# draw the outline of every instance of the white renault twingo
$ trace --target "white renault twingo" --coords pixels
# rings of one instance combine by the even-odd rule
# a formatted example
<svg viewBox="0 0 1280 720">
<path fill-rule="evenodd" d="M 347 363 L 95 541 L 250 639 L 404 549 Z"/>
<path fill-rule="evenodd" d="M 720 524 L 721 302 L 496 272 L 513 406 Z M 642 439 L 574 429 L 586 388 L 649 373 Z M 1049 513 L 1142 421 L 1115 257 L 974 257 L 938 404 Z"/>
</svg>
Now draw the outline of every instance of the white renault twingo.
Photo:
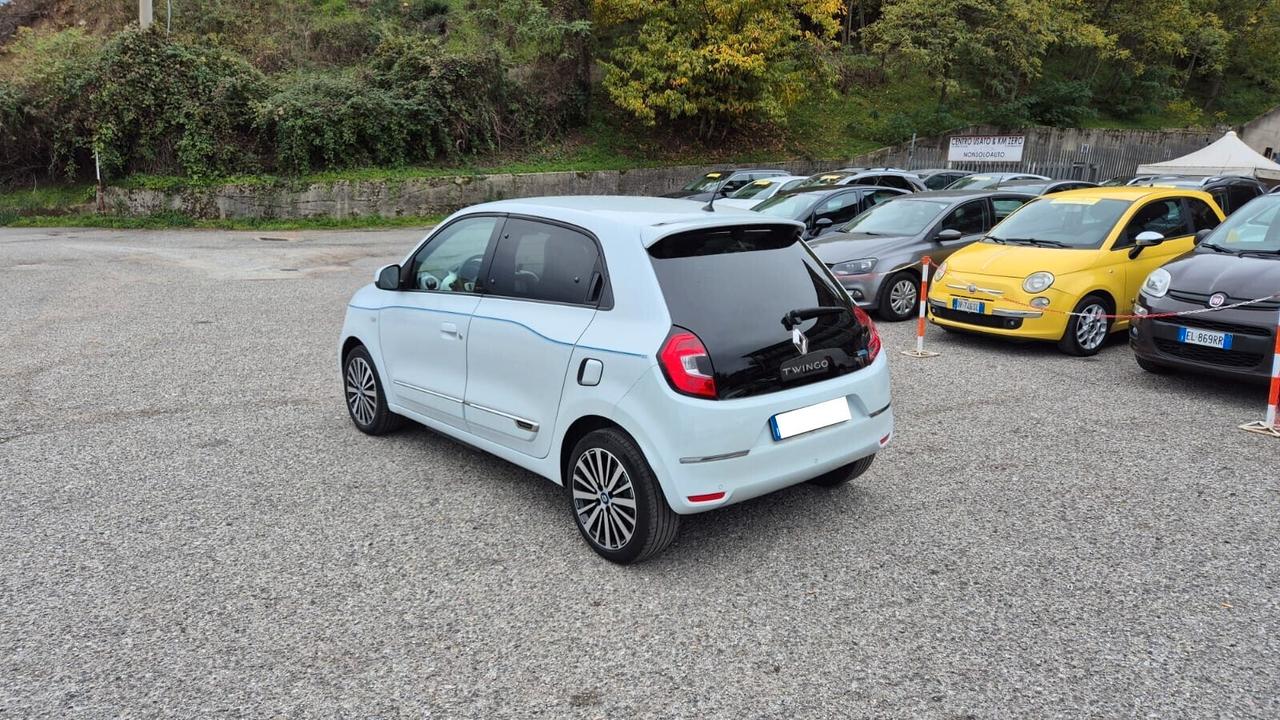
<svg viewBox="0 0 1280 720">
<path fill-rule="evenodd" d="M 862 474 L 893 433 L 889 375 L 877 330 L 800 238 L 802 225 L 739 210 L 708 211 L 688 201 L 633 197 L 565 197 L 503 201 L 474 206 L 449 217 L 401 263 L 380 269 L 375 283 L 357 290 L 348 307 L 341 339 L 342 372 L 349 416 L 360 431 L 381 435 L 406 417 L 561 483 L 582 538 L 601 556 L 621 564 L 643 560 L 663 550 L 676 536 L 680 516 L 735 503 L 806 480 L 833 487 Z"/>
</svg>

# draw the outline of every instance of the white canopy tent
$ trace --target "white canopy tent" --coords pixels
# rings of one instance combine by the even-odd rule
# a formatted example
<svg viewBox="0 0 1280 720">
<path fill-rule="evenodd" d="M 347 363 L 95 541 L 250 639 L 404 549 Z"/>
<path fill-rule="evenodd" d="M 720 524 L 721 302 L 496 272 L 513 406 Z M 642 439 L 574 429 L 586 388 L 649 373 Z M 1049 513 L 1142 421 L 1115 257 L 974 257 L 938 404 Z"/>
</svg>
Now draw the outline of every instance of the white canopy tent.
<svg viewBox="0 0 1280 720">
<path fill-rule="evenodd" d="M 1280 182 L 1280 165 L 1255 151 L 1238 138 L 1234 131 L 1229 131 L 1223 137 L 1203 148 L 1182 157 L 1162 162 L 1140 165 L 1137 169 L 1137 175 L 1182 175 L 1195 176 L 1238 175 L 1251 177 L 1276 183 Z"/>
</svg>

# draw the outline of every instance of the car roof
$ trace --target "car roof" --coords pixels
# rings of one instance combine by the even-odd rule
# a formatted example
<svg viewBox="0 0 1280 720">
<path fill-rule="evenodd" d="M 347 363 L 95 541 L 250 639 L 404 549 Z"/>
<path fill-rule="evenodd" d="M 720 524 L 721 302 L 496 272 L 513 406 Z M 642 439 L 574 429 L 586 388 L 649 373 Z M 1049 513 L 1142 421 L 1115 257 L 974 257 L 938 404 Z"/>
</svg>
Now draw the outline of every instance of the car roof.
<svg viewBox="0 0 1280 720">
<path fill-rule="evenodd" d="M 1077 198 L 1112 199 L 1130 201 L 1137 201 L 1152 196 L 1195 196 L 1203 199 L 1210 197 L 1201 191 L 1193 190 L 1187 190 L 1165 186 L 1143 186 L 1099 186 L 1058 192 L 1044 198 L 1053 200 L 1071 198 Z"/>
<path fill-rule="evenodd" d="M 454 216 L 484 213 L 504 213 L 524 215 L 572 224 L 592 232 L 604 242 L 620 228 L 634 229 L 645 247 L 674 232 L 730 225 L 751 225 L 790 224 L 800 227 L 800 223 L 729 206 L 709 211 L 704 210 L 706 203 L 679 199 L 635 196 L 584 195 L 578 196 L 538 197 L 495 201 L 468 207 Z"/>
<path fill-rule="evenodd" d="M 873 189 L 878 190 L 885 189 L 906 192 L 896 188 L 889 188 L 873 185 L 851 184 L 844 185 L 836 184 L 826 184 L 822 185 L 814 185 L 799 187 L 783 191 L 774 196 L 789 196 L 801 194 L 826 193 L 832 193 L 859 190 L 868 190 Z"/>
<path fill-rule="evenodd" d="M 970 189 L 923 191 L 904 195 L 904 199 L 922 199 L 965 200 L 1002 195 L 1012 195 L 1030 199 L 1036 196 L 1029 193 L 1022 193 L 1012 189 L 1002 187 L 995 188 L 968 190 Z"/>
</svg>

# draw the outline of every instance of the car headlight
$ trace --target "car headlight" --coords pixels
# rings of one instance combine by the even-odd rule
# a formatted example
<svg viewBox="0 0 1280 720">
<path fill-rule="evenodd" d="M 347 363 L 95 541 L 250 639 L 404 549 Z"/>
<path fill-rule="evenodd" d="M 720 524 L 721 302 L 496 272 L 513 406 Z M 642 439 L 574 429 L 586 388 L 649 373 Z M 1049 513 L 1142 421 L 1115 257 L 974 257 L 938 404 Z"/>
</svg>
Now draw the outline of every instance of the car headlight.
<svg viewBox="0 0 1280 720">
<path fill-rule="evenodd" d="M 834 264 L 831 270 L 838 275 L 849 275 L 864 274 L 870 272 L 877 262 L 877 258 L 866 258 Z"/>
<path fill-rule="evenodd" d="M 1033 294 L 1040 293 L 1051 287 L 1055 279 L 1054 275 L 1048 272 L 1042 271 L 1030 274 L 1024 281 L 1022 287 L 1025 292 Z"/>
<path fill-rule="evenodd" d="M 936 267 L 936 271 L 933 276 L 933 280 L 940 280 L 944 276 L 947 271 L 947 262 L 945 261 Z"/>
<path fill-rule="evenodd" d="M 1163 297 L 1167 294 L 1171 280 L 1171 274 L 1162 268 L 1157 268 L 1148 275 L 1141 288 L 1142 292 L 1150 297 L 1155 298 Z"/>
</svg>

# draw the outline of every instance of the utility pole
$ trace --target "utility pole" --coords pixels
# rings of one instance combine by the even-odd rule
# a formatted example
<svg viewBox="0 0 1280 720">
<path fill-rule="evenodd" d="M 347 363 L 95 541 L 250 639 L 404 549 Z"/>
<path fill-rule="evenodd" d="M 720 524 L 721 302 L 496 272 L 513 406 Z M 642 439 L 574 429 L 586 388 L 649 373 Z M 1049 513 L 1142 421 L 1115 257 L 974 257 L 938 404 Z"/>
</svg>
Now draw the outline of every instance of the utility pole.
<svg viewBox="0 0 1280 720">
<path fill-rule="evenodd" d="M 153 23 L 153 7 L 152 0 L 139 0 L 139 19 L 140 27 L 145 30 Z"/>
</svg>

